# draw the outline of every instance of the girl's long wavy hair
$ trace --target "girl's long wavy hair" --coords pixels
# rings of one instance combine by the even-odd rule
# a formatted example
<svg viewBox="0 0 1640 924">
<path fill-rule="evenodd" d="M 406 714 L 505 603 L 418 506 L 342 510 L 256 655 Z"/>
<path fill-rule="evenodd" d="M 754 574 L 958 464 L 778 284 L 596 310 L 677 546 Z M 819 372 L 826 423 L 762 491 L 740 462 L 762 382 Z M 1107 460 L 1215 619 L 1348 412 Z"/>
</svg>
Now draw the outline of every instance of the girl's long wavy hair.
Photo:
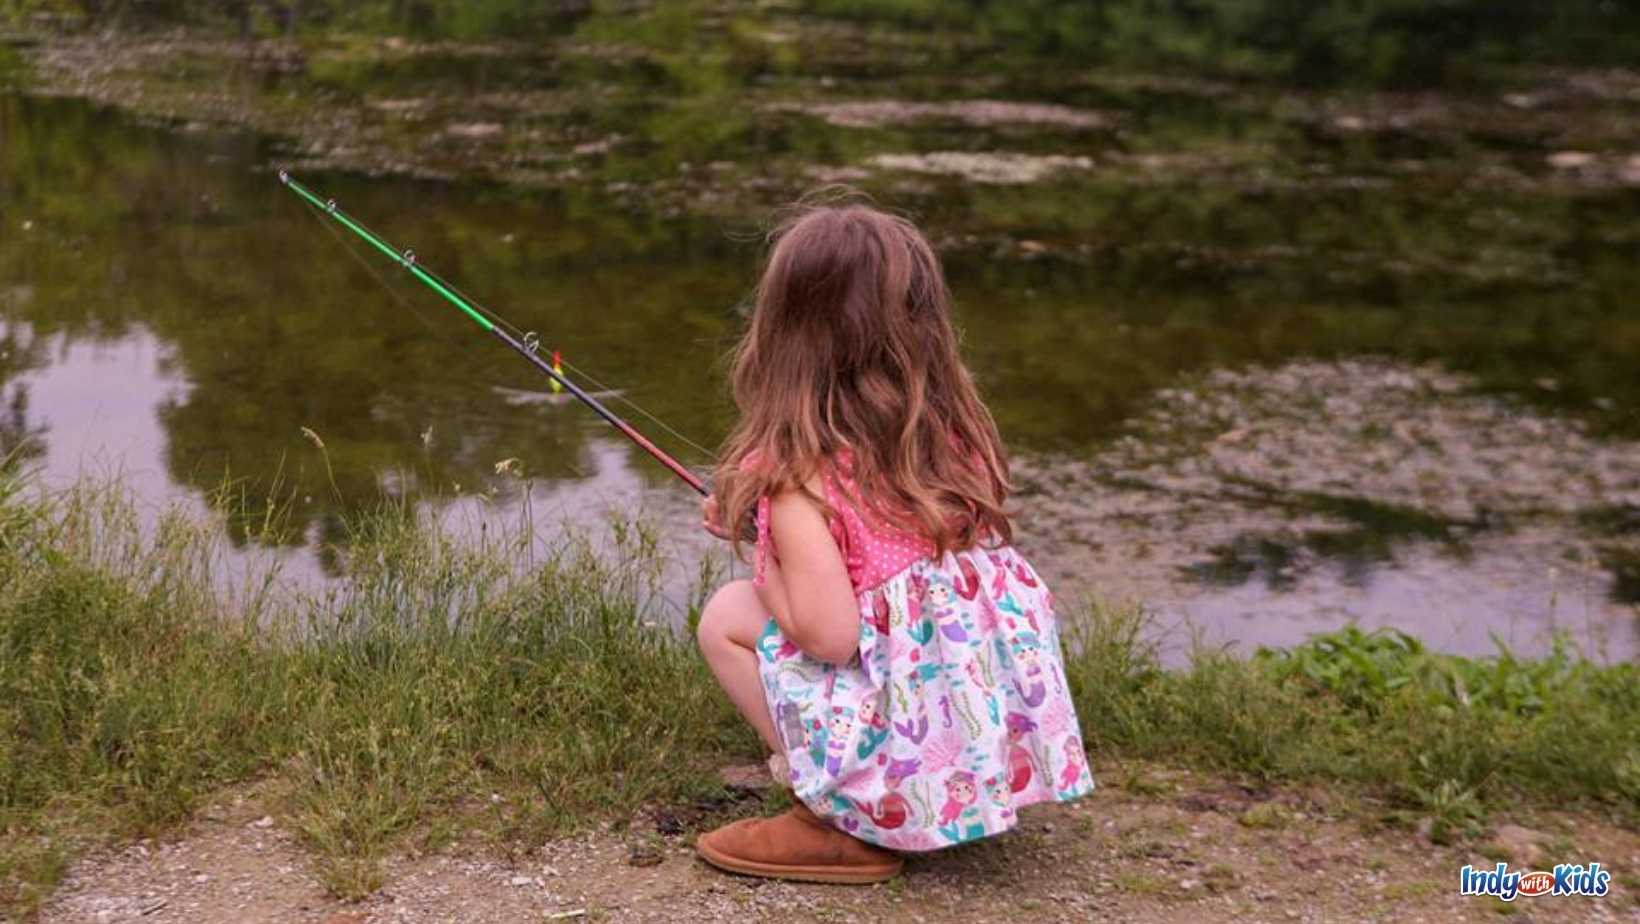
<svg viewBox="0 0 1640 924">
<path fill-rule="evenodd" d="M 732 355 L 732 392 L 740 417 L 727 440 L 715 478 L 722 523 L 745 524 L 760 498 L 803 487 L 848 449 L 860 495 L 855 501 L 889 524 L 932 540 L 939 553 L 967 549 L 983 541 L 1011 542 L 1011 526 L 1002 507 L 1009 493 L 1008 468 L 994 421 L 962 361 L 941 266 L 929 243 L 910 221 L 859 203 L 846 201 L 800 207 L 771 234 L 772 247 L 757 289 L 749 326 Z"/>
</svg>

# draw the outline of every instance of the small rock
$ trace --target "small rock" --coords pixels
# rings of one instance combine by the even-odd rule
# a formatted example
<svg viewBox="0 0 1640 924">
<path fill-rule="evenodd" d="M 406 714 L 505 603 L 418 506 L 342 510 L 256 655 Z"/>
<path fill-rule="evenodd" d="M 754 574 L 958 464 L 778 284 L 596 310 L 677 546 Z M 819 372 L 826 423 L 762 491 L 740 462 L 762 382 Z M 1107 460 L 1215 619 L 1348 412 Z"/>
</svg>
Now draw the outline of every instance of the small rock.
<svg viewBox="0 0 1640 924">
<path fill-rule="evenodd" d="M 1366 127 L 1366 123 L 1364 119 L 1358 116 L 1342 116 L 1334 120 L 1334 126 L 1341 131 L 1346 131 L 1355 132 L 1364 130 Z"/>
<path fill-rule="evenodd" d="M 1179 886 L 1182 891 L 1191 891 L 1197 888 L 1200 884 L 1198 880 L 1192 879 L 1185 879 L 1180 881 Z"/>
<path fill-rule="evenodd" d="M 1556 169 L 1569 170 L 1580 169 L 1592 165 L 1596 160 L 1595 155 L 1582 151 L 1568 150 L 1556 152 L 1548 156 L 1547 161 L 1550 166 Z"/>
<path fill-rule="evenodd" d="M 824 165 L 815 165 L 805 168 L 805 173 L 816 181 L 824 183 L 847 183 L 858 182 L 869 178 L 871 174 L 866 170 L 855 167 L 839 167 Z"/>
<path fill-rule="evenodd" d="M 1003 185 L 1032 183 L 1066 171 L 1091 169 L 1094 161 L 1088 156 L 1037 155 L 1009 152 L 934 151 L 921 154 L 878 154 L 869 160 L 869 165 L 878 169 L 917 173 L 962 176 L 974 182 Z"/>
<path fill-rule="evenodd" d="M 738 764 L 721 767 L 718 773 L 720 779 L 727 788 L 753 791 L 761 791 L 769 789 L 773 785 L 768 768 L 759 764 Z"/>
<path fill-rule="evenodd" d="M 486 122 L 476 122 L 474 123 L 457 123 L 446 127 L 446 133 L 453 136 L 472 139 L 490 138 L 500 135 L 504 128 L 500 123 Z"/>
<path fill-rule="evenodd" d="M 686 829 L 684 822 L 675 812 L 663 809 L 656 812 L 654 818 L 654 824 L 656 832 L 661 835 L 671 837 L 683 834 Z"/>
<path fill-rule="evenodd" d="M 261 829 L 267 829 L 273 825 L 273 819 L 269 816 L 264 816 L 250 823 L 250 827 Z"/>
<path fill-rule="evenodd" d="M 1640 186 L 1640 153 L 1628 157 L 1618 171 L 1618 178 L 1627 185 Z"/>
<path fill-rule="evenodd" d="M 1504 856 L 1518 865 L 1535 868 L 1541 864 L 1546 854 L 1540 843 L 1546 838 L 1542 833 L 1515 824 L 1507 824 L 1499 827 L 1489 842 L 1495 852 Z"/>
<path fill-rule="evenodd" d="M 510 885 L 517 887 L 521 887 L 531 885 L 533 881 L 530 877 L 521 875 L 510 878 Z"/>
</svg>

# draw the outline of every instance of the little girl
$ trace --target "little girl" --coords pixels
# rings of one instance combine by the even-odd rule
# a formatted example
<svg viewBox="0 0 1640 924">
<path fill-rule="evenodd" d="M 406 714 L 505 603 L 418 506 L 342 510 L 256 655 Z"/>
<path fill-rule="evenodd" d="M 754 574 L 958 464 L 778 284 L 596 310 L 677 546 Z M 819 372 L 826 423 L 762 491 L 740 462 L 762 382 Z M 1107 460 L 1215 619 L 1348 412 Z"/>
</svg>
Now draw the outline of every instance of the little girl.
<svg viewBox="0 0 1640 924">
<path fill-rule="evenodd" d="M 723 689 L 773 752 L 770 767 L 792 787 L 798 807 L 774 819 L 739 821 L 698 838 L 698 851 L 713 866 L 745 874 L 828 882 L 874 882 L 893 877 L 903 865 L 896 851 L 927 851 L 1007 831 L 1024 804 L 1080 797 L 1094 787 L 1062 666 L 1051 595 L 1036 572 L 1010 545 L 1007 468 L 996 427 L 960 357 L 941 268 L 929 244 L 909 222 L 861 204 L 810 208 L 781 229 L 756 293 L 755 313 L 734 357 L 732 388 L 740 414 L 703 511 L 705 529 L 739 545 L 741 533 L 727 524 L 755 524 L 754 579 L 731 582 L 710 598 L 698 626 L 701 648 Z"/>
</svg>

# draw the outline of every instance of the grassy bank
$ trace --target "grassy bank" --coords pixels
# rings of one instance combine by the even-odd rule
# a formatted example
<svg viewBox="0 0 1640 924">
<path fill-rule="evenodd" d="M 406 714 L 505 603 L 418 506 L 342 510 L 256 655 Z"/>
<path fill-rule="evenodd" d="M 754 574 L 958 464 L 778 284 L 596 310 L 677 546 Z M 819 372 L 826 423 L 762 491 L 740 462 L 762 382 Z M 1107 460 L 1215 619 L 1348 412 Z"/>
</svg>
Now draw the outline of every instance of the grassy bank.
<svg viewBox="0 0 1640 924">
<path fill-rule="evenodd" d="M 499 837 L 535 839 L 599 812 L 620 813 L 648 800 L 676 799 L 704 790 L 723 752 L 750 751 L 755 739 L 737 724 L 690 647 L 647 626 L 639 603 L 654 558 L 640 532 L 628 529 L 618 559 L 572 544 L 524 578 L 513 575 L 519 552 L 504 541 L 458 547 L 399 509 L 388 508 L 354 526 L 349 579 L 320 598 L 280 592 L 264 576 L 212 591 L 213 573 L 222 567 L 221 528 L 169 516 L 143 541 L 132 505 L 114 491 L 87 488 L 46 500 L 24 498 L 13 483 L 0 503 L 0 830 L 0 908 L 51 884 L 82 831 L 144 836 L 186 819 L 201 794 L 234 781 L 272 779 L 297 827 L 322 858 L 326 884 L 342 896 L 368 892 L 378 884 L 377 860 L 393 837 L 411 828 L 436 841 L 473 809 Z"/>
<path fill-rule="evenodd" d="M 716 691 L 690 642 L 663 629 L 644 605 L 658 553 L 639 528 L 618 528 L 618 554 L 600 556 L 574 542 L 531 570 L 517 569 L 520 551 L 505 539 L 459 545 L 391 504 L 352 527 L 348 578 L 319 595 L 279 589 L 273 572 L 225 583 L 222 528 L 173 514 L 141 527 L 136 507 L 119 491 L 90 486 L 46 497 L 11 479 L 0 483 L 0 909 L 27 909 L 54 886 L 72 853 L 101 840 L 159 833 L 187 818 L 204 794 L 239 781 L 261 781 L 318 857 L 327 885 L 342 896 L 375 889 L 383 855 L 406 836 L 432 848 L 457 829 L 474 829 L 511 846 L 599 817 L 624 818 L 641 803 L 709 796 L 715 768 L 731 756 L 755 757 L 757 744 Z M 1437 837 L 1460 837 L 1492 807 L 1517 800 L 1560 806 L 1572 801 L 1632 820 L 1640 813 L 1640 674 L 1633 665 L 1601 667 L 1572 658 L 1468 660 L 1432 655 L 1408 639 L 1341 633 L 1294 650 L 1238 659 L 1202 652 L 1185 671 L 1162 671 L 1136 612 L 1092 605 L 1065 613 L 1076 652 L 1068 665 L 1095 764 L 1126 755 L 1220 768 L 1263 780 L 1334 782 L 1410 821 L 1430 817 Z"/>
</svg>

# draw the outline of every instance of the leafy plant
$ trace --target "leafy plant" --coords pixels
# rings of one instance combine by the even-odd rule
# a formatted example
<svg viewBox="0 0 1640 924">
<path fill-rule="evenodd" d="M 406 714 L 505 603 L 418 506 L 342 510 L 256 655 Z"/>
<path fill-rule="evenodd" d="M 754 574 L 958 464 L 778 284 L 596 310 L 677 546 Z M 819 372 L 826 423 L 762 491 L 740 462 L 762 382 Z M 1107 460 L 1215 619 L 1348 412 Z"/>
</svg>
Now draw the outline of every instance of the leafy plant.
<svg viewBox="0 0 1640 924">
<path fill-rule="evenodd" d="M 1436 844 L 1450 844 L 1462 838 L 1471 837 L 1478 833 L 1484 816 L 1480 802 L 1474 790 L 1464 786 L 1454 780 L 1444 780 L 1431 788 L 1413 786 L 1413 792 L 1425 815 L 1429 839 Z"/>
</svg>

